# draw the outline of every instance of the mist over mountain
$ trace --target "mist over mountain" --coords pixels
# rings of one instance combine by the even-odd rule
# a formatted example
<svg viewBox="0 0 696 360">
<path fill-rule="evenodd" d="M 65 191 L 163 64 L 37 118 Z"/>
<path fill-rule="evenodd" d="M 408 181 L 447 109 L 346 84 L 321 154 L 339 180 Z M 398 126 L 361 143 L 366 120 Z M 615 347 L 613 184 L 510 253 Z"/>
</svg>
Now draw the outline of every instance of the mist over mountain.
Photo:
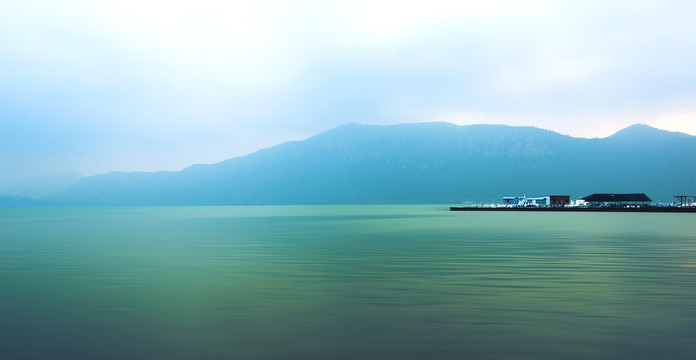
<svg viewBox="0 0 696 360">
<path fill-rule="evenodd" d="M 83 178 L 74 186 L 44 198 L 74 205 L 240 205 L 283 204 L 367 204 L 497 202 L 504 196 L 525 194 L 529 196 L 555 194 L 579 197 L 598 192 L 623 193 L 644 192 L 655 201 L 672 201 L 672 195 L 696 193 L 696 168 L 686 161 L 696 158 L 696 136 L 660 130 L 644 125 L 635 125 L 602 139 L 575 138 L 539 128 L 498 125 L 475 125 L 459 126 L 446 123 L 420 123 L 386 126 L 346 124 L 302 141 L 288 142 L 244 156 L 209 165 L 194 165 L 179 172 L 160 172 L 112 173 Z"/>
<path fill-rule="evenodd" d="M 4 189 L 0 189 L 0 196 L 20 198 L 22 197 L 33 198 L 41 198 L 65 189 L 77 183 L 83 176 L 74 172 L 65 172 L 44 176 L 28 178 L 14 183 Z"/>
</svg>

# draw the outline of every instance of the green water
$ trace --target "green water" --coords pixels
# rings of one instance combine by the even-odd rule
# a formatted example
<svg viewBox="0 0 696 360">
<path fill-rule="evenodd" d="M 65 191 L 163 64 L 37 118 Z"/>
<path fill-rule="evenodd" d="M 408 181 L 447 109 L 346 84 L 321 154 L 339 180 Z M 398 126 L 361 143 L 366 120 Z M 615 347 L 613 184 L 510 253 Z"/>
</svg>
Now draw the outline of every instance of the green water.
<svg viewBox="0 0 696 360">
<path fill-rule="evenodd" d="M 451 213 L 443 206 L 281 206 L 277 207 L 191 207 L 0 210 L 0 359 L 632 359 L 693 359 L 696 352 L 696 214 L 604 213 Z"/>
</svg>

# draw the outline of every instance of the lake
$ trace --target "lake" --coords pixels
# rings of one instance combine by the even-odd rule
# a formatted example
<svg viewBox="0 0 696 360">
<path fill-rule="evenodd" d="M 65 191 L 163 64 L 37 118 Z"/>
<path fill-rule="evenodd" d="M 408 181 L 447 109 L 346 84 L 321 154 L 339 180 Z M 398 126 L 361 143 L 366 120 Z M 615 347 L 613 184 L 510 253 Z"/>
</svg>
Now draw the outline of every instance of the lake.
<svg viewBox="0 0 696 360">
<path fill-rule="evenodd" d="M 691 359 L 696 357 L 696 214 L 626 213 L 522 213 L 449 212 L 446 205 L 405 206 L 166 207 L 71 209 L 0 209 L 0 359 L 584 359 Z"/>
</svg>

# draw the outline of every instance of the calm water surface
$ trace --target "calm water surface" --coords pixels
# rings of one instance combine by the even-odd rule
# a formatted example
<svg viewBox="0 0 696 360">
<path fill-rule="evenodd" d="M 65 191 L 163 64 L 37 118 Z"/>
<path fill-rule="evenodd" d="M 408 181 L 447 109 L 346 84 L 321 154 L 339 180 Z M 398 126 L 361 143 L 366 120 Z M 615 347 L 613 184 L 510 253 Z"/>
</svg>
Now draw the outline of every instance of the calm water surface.
<svg viewBox="0 0 696 360">
<path fill-rule="evenodd" d="M 0 210 L 0 359 L 691 359 L 696 358 L 696 220 L 695 214 L 593 213 L 451 213 L 443 206 L 289 206 L 281 207 L 191 207 Z"/>
</svg>

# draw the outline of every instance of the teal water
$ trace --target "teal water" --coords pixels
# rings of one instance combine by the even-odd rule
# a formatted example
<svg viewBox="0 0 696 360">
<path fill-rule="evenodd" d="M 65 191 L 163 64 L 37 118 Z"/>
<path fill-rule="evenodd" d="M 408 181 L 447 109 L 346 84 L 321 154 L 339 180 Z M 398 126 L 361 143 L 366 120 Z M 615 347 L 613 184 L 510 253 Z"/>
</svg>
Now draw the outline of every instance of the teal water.
<svg viewBox="0 0 696 360">
<path fill-rule="evenodd" d="M 0 210 L 0 359 L 632 359 L 693 359 L 696 353 L 696 214 L 614 213 L 451 213 L 443 206 L 280 206 L 276 207 L 194 207 Z"/>
</svg>

